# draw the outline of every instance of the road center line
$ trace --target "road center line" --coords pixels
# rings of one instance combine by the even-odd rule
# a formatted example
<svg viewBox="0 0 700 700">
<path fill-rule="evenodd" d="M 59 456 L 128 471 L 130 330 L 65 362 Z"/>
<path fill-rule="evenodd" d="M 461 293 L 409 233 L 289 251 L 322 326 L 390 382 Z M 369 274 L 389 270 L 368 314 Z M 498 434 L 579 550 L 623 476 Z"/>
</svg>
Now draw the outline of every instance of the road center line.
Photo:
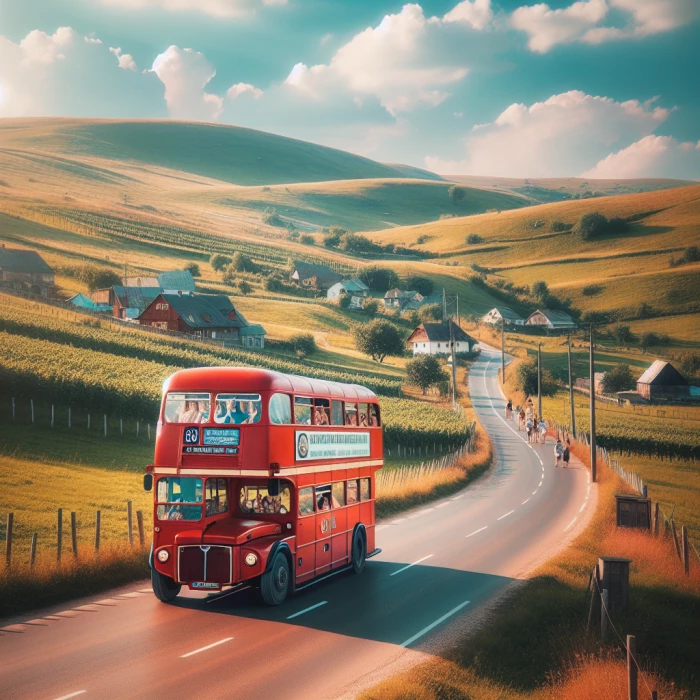
<svg viewBox="0 0 700 700">
<path fill-rule="evenodd" d="M 579 511 L 579 513 L 583 512 L 584 508 L 585 510 L 586 504 L 585 502 L 584 502 Z"/>
<path fill-rule="evenodd" d="M 466 536 L 466 538 L 472 537 L 473 535 L 477 534 L 482 531 L 488 528 L 485 526 L 473 532 Z"/>
<path fill-rule="evenodd" d="M 302 610 L 287 617 L 288 620 L 293 619 L 306 613 L 325 605 L 329 601 L 322 601 L 318 603 Z"/>
<path fill-rule="evenodd" d="M 60 697 L 55 699 L 58 700 L 67 700 L 70 698 L 72 698 L 82 694 L 86 693 L 86 690 L 80 690 Z"/>
<path fill-rule="evenodd" d="M 410 564 L 405 566 L 398 570 L 390 574 L 390 576 L 394 576 L 420 563 L 432 557 L 434 555 L 430 554 Z"/>
<path fill-rule="evenodd" d="M 538 488 L 542 485 L 543 481 L 544 480 L 541 480 L 538 485 Z"/>
<path fill-rule="evenodd" d="M 529 503 L 530 498 L 529 496 L 525 501 L 522 502 L 522 505 L 525 505 L 528 501 Z"/>
<path fill-rule="evenodd" d="M 564 532 L 568 531 L 573 525 L 576 521 L 577 520 L 577 516 L 573 518 L 573 519 L 565 529 Z"/>
<path fill-rule="evenodd" d="M 216 642 L 183 655 L 179 658 L 186 658 L 217 646 L 232 640 L 234 637 L 229 637 Z"/>
<path fill-rule="evenodd" d="M 514 510 L 511 510 L 511 511 L 505 514 L 498 518 L 496 519 L 500 521 L 501 520 L 508 516 L 514 512 Z"/>
<path fill-rule="evenodd" d="M 465 601 L 451 610 L 447 613 L 402 643 L 400 647 L 406 647 L 408 646 L 420 638 L 463 608 L 470 604 L 470 601 Z"/>
</svg>

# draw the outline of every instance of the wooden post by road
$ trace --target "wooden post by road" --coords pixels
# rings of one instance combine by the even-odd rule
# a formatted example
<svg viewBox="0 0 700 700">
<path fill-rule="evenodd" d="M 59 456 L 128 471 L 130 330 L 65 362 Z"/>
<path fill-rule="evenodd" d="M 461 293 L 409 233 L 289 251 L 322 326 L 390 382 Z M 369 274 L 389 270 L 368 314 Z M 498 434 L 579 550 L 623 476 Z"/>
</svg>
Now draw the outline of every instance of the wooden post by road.
<svg viewBox="0 0 700 700">
<path fill-rule="evenodd" d="M 607 635 L 608 625 L 608 618 L 607 613 L 609 600 L 609 596 L 608 589 L 603 589 L 601 593 L 601 640 L 604 641 Z"/>
<path fill-rule="evenodd" d="M 6 564 L 8 569 L 11 568 L 12 549 L 13 537 L 13 513 L 7 513 L 6 538 Z"/>
<path fill-rule="evenodd" d="M 37 540 L 37 533 L 33 533 L 31 541 L 30 558 L 30 568 L 34 568 L 36 558 Z"/>
<path fill-rule="evenodd" d="M 593 323 L 590 326 L 590 355 L 589 360 L 590 364 L 589 371 L 590 382 L 589 386 L 590 410 L 590 452 L 591 474 L 591 481 L 596 483 L 597 477 L 597 466 L 596 461 L 597 457 L 596 442 L 595 409 L 595 379 L 594 356 L 594 340 Z"/>
<path fill-rule="evenodd" d="M 627 635 L 627 662 L 628 684 L 628 700 L 638 700 L 638 672 L 636 656 L 636 639 L 634 635 Z"/>
<path fill-rule="evenodd" d="M 71 511 L 71 537 L 73 554 L 76 559 L 78 556 L 77 533 L 77 528 L 76 513 Z"/>
<path fill-rule="evenodd" d="M 571 354 L 571 337 L 569 333 L 568 338 L 568 375 L 569 391 L 570 413 L 570 431 L 574 438 L 576 437 L 575 416 L 574 396 L 573 389 L 572 359 Z"/>
<path fill-rule="evenodd" d="M 97 509 L 96 513 L 95 526 L 95 552 L 99 552 L 101 535 L 101 511 Z"/>
<path fill-rule="evenodd" d="M 675 524 L 675 520 L 671 517 L 671 530 L 672 534 L 677 555 L 680 560 L 682 560 L 682 556 L 681 549 L 677 532 Z"/>
<path fill-rule="evenodd" d="M 143 516 L 143 512 L 139 509 L 137 512 L 137 523 L 139 535 L 140 546 L 143 547 L 145 546 L 145 537 Z"/>
<path fill-rule="evenodd" d="M 600 581 L 599 564 L 596 564 L 593 570 L 591 584 L 589 587 L 591 590 L 591 597 L 587 625 L 587 633 L 589 632 L 592 626 L 596 603 L 599 596 L 599 583 Z"/>
<path fill-rule="evenodd" d="M 690 570 L 689 561 L 689 548 L 687 526 L 682 526 L 681 548 L 685 574 L 689 576 Z"/>
<path fill-rule="evenodd" d="M 537 366 L 537 379 L 538 401 L 538 418 L 541 419 L 542 417 L 542 404 L 541 381 L 541 343 L 538 343 Z M 535 428 L 536 431 L 536 425 Z"/>
<path fill-rule="evenodd" d="M 128 536 L 129 542 L 132 547 L 133 545 L 133 522 L 132 507 L 132 503 L 129 499 L 127 502 L 127 514 Z"/>
<path fill-rule="evenodd" d="M 62 508 L 58 508 L 57 513 L 57 562 L 60 563 L 61 562 L 62 550 L 63 523 L 62 520 Z"/>
<path fill-rule="evenodd" d="M 654 515 L 653 534 L 658 537 L 659 534 L 659 504 L 657 500 L 654 509 Z"/>
<path fill-rule="evenodd" d="M 502 383 L 505 387 L 505 320 L 503 317 L 501 320 L 501 346 L 502 354 L 501 352 L 502 366 Z"/>
</svg>

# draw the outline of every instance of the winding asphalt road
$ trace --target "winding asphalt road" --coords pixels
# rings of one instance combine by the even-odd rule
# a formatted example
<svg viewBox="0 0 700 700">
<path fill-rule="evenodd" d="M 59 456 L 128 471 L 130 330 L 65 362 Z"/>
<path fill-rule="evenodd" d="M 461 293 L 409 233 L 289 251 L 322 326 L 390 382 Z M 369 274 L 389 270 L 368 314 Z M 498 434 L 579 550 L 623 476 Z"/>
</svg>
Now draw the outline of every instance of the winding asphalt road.
<svg viewBox="0 0 700 700">
<path fill-rule="evenodd" d="M 472 402 L 495 447 L 495 465 L 491 472 L 458 494 L 379 524 L 377 538 L 383 554 L 369 561 L 361 578 L 345 573 L 289 598 L 282 607 L 264 608 L 250 590 L 218 596 L 184 592 L 172 606 L 158 603 L 145 582 L 67 607 L 45 610 L 0 631 L 0 699 L 43 699 L 188 698 L 265 698 L 276 695 L 305 699 L 350 697 L 360 689 L 438 651 L 472 626 L 485 604 L 573 534 L 586 518 L 591 490 L 585 469 L 554 469 L 552 444 L 528 446 L 514 424 L 504 419 L 504 400 L 496 379 L 499 356 L 488 349 L 470 371 L 469 382 Z"/>
</svg>

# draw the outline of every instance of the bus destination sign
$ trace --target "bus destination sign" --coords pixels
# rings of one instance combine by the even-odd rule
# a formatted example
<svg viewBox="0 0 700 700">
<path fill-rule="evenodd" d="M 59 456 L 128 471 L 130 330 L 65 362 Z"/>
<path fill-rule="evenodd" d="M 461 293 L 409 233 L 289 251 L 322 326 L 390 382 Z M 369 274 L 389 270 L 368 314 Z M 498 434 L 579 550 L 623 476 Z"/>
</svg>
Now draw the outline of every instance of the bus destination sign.
<svg viewBox="0 0 700 700">
<path fill-rule="evenodd" d="M 193 446 L 185 445 L 182 449 L 183 454 L 190 454 L 223 455 L 238 455 L 238 447 L 212 446 Z"/>
<path fill-rule="evenodd" d="M 295 431 L 296 459 L 301 460 L 333 459 L 355 457 L 366 457 L 370 455 L 370 433 L 365 432 Z"/>
<path fill-rule="evenodd" d="M 204 428 L 203 433 L 203 445 L 228 446 L 238 446 L 240 442 L 240 430 L 237 428 Z"/>
</svg>

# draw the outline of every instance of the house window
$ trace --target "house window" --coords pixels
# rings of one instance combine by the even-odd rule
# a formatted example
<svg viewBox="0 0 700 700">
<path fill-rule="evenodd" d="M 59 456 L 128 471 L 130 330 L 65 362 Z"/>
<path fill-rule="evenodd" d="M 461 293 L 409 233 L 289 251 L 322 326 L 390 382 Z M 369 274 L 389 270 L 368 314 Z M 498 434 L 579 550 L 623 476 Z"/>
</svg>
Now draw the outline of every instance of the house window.
<svg viewBox="0 0 700 700">
<path fill-rule="evenodd" d="M 257 347 L 261 347 L 261 342 L 262 338 L 259 336 L 255 336 L 255 346 Z"/>
<path fill-rule="evenodd" d="M 156 310 L 159 311 L 168 311 L 169 307 L 170 306 L 166 303 L 160 303 L 156 304 Z"/>
<path fill-rule="evenodd" d="M 441 346 L 441 345 L 438 341 L 437 346 L 439 349 Z"/>
</svg>

